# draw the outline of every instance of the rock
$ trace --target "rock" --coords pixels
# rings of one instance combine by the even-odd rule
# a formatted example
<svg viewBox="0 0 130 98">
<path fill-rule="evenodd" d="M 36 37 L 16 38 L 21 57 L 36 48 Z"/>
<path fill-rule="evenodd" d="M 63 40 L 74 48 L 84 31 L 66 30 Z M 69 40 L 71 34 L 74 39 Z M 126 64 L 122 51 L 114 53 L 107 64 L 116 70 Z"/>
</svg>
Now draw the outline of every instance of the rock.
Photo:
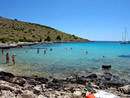
<svg viewBox="0 0 130 98">
<path fill-rule="evenodd" d="M 63 89 L 63 84 L 55 83 L 50 82 L 44 86 L 47 88 L 51 88 L 56 90 L 60 90 Z"/>
<path fill-rule="evenodd" d="M 108 81 L 110 81 L 112 77 L 112 74 L 109 72 L 105 72 L 103 75 L 104 78 Z"/>
<path fill-rule="evenodd" d="M 57 79 L 53 78 L 52 82 L 55 83 L 62 83 L 66 80 L 62 79 Z"/>
<path fill-rule="evenodd" d="M 88 76 L 85 78 L 93 79 L 97 79 L 97 75 L 96 74 L 92 74 Z"/>
<path fill-rule="evenodd" d="M 130 94 L 130 85 L 125 85 L 127 86 L 119 87 L 118 89 L 119 91 L 125 94 Z"/>
<path fill-rule="evenodd" d="M 79 91 L 75 91 L 73 94 L 73 98 L 81 98 L 82 97 L 82 93 Z"/>
<path fill-rule="evenodd" d="M 21 98 L 33 98 L 31 95 L 25 94 L 21 96 L 23 97 Z"/>
<path fill-rule="evenodd" d="M 78 84 L 85 84 L 86 82 L 86 78 L 82 76 L 83 77 L 77 77 L 76 79 Z"/>
<path fill-rule="evenodd" d="M 11 78 L 16 77 L 12 74 L 7 72 L 1 71 L 0 74 L 0 76 L 7 76 Z"/>
<path fill-rule="evenodd" d="M 118 77 L 114 75 L 109 72 L 105 72 L 101 75 L 92 74 L 86 77 L 87 76 L 76 76 L 78 75 L 71 76 L 65 79 L 60 79 L 52 78 L 49 80 L 46 78 L 35 76 L 28 77 L 24 76 L 15 76 L 12 74 L 4 72 L 0 72 L 0 98 L 5 98 L 6 95 L 9 98 L 85 98 L 85 95 L 87 91 L 93 93 L 97 92 L 99 90 L 107 90 L 110 88 L 114 88 L 115 90 L 115 91 L 119 92 L 119 96 L 120 94 L 124 94 L 120 96 L 127 95 L 129 96 L 130 92 L 130 88 L 129 81 L 123 80 Z M 120 97 L 123 98 L 127 98 L 125 97 Z M 124 86 L 125 85 L 127 86 Z"/>
<path fill-rule="evenodd" d="M 76 81 L 77 81 L 75 77 L 71 76 L 69 78 L 68 76 L 66 80 L 68 81 L 66 82 L 76 83 Z"/>
<path fill-rule="evenodd" d="M 22 91 L 21 90 L 17 90 L 16 89 L 15 94 L 22 94 Z"/>
<path fill-rule="evenodd" d="M 0 90 L 8 90 L 12 92 L 13 91 L 15 90 L 7 86 L 4 86 L 0 85 Z"/>
<path fill-rule="evenodd" d="M 17 85 L 23 86 L 24 86 L 24 85 L 26 82 L 26 80 L 22 78 L 16 77 L 14 79 L 13 77 L 12 83 L 19 84 Z"/>
<path fill-rule="evenodd" d="M 1 71 L 0 74 L 0 80 L 4 80 L 10 82 L 12 78 L 16 77 L 12 74 L 7 72 L 5 72 Z"/>
<path fill-rule="evenodd" d="M 102 65 L 102 67 L 105 71 L 105 69 L 109 70 L 111 67 L 111 65 Z"/>
<path fill-rule="evenodd" d="M 40 91 L 35 89 L 34 89 L 33 93 L 37 95 L 40 95 Z"/>
<path fill-rule="evenodd" d="M 49 81 L 47 78 L 40 77 L 39 79 L 38 76 L 35 80 L 45 84 L 46 83 Z"/>
<path fill-rule="evenodd" d="M 48 98 L 42 95 L 39 95 L 38 98 Z"/>
</svg>

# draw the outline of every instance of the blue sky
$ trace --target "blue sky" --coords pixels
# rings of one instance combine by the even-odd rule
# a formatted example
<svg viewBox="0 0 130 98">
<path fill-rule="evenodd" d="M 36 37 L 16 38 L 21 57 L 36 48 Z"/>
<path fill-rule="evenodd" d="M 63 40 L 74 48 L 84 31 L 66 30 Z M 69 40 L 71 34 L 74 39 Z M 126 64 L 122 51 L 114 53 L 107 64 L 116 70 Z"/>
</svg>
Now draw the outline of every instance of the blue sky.
<svg viewBox="0 0 130 98">
<path fill-rule="evenodd" d="M 67 33 L 76 35 L 80 37 L 85 38 L 92 40 L 103 40 L 112 41 L 116 40 L 117 41 L 121 40 L 122 36 L 122 32 L 124 31 L 125 26 L 126 26 L 130 38 L 130 0 L 0 0 L 0 16 L 12 19 L 17 19 L 21 21 L 36 23 L 52 27 L 59 30 Z"/>
</svg>

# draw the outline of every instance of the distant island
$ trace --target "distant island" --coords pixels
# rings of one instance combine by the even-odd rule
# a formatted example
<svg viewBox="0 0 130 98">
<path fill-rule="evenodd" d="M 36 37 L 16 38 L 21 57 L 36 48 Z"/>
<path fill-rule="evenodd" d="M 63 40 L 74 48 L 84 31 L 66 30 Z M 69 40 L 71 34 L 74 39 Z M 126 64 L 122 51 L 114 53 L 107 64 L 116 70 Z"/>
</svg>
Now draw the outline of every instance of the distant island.
<svg viewBox="0 0 130 98">
<path fill-rule="evenodd" d="M 89 42 L 89 40 L 88 39 L 84 39 L 76 36 L 74 35 L 68 34 L 55 29 L 51 27 L 45 26 L 39 24 L 26 22 L 18 21 L 20 20 L 14 19 L 14 20 L 1 17 L 0 18 L 0 42 L 4 43 L 11 42 L 17 42 L 15 43 L 20 42 Z"/>
</svg>

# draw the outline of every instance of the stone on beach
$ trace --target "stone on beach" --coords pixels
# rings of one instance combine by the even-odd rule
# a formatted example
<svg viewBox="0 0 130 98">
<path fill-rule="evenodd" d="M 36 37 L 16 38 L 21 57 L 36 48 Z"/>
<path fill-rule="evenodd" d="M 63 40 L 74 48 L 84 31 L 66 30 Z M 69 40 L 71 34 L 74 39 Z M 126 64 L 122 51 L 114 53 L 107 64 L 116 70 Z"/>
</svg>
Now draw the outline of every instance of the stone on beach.
<svg viewBox="0 0 130 98">
<path fill-rule="evenodd" d="M 79 91 L 75 91 L 73 94 L 74 98 L 81 98 L 82 93 Z"/>
<path fill-rule="evenodd" d="M 130 85 L 128 85 L 118 88 L 118 90 L 126 94 L 130 94 Z"/>
<path fill-rule="evenodd" d="M 8 98 L 47 98 L 85 98 L 86 94 L 86 92 L 95 93 L 99 90 L 103 90 L 104 91 L 110 88 L 110 87 L 115 89 L 113 90 L 115 90 L 118 95 L 122 96 L 122 98 L 129 98 L 129 86 L 127 86 L 123 84 L 120 83 L 122 82 L 117 82 L 117 83 L 110 80 L 111 81 L 105 81 L 105 78 L 102 78 L 103 74 L 101 77 L 98 75 L 94 74 L 84 77 L 86 76 L 72 76 L 68 78 L 64 79 L 59 79 L 53 78 L 50 80 L 46 78 L 42 77 L 33 76 L 29 77 L 23 76 L 14 76 L 13 74 L 4 72 L 0 72 L 0 77 L 3 77 L 1 78 L 0 79 L 0 96 L 1 98 L 5 98 L 6 95 L 7 97 Z M 111 74 L 106 74 L 109 75 L 110 75 L 113 80 L 115 76 Z M 114 93 L 112 90 L 110 93 Z M 9 77 L 7 78 L 2 78 L 4 77 Z M 118 91 L 121 93 L 117 93 Z M 124 91 L 125 88 L 125 93 Z M 115 79 L 116 81 L 116 78 Z M 119 78 L 118 79 L 119 81 Z"/>
<path fill-rule="evenodd" d="M 111 65 L 102 65 L 102 68 L 105 69 L 109 70 L 111 67 Z"/>
</svg>

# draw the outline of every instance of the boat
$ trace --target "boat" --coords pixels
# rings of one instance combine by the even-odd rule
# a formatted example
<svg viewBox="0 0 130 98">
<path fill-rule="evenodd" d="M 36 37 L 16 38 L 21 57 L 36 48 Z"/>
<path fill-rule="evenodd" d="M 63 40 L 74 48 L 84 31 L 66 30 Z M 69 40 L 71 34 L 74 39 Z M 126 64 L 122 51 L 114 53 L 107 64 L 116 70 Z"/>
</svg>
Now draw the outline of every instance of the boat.
<svg viewBox="0 0 130 98">
<path fill-rule="evenodd" d="M 118 57 L 129 58 L 130 58 L 130 55 L 121 55 Z"/>
<path fill-rule="evenodd" d="M 125 32 L 122 32 L 122 41 L 120 41 L 120 44 L 130 44 L 129 37 L 125 26 Z"/>
</svg>

